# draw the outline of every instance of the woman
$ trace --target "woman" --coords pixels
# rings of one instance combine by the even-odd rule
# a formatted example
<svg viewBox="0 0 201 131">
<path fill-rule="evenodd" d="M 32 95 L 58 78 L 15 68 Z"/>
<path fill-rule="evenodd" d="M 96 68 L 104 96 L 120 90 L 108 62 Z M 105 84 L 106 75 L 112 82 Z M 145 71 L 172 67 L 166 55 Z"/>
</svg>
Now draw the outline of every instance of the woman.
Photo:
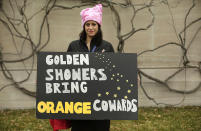
<svg viewBox="0 0 201 131">
<path fill-rule="evenodd" d="M 112 45 L 108 42 L 102 39 L 102 33 L 101 29 L 102 19 L 102 6 L 103 5 L 99 4 L 91 8 L 87 8 L 82 10 L 80 14 L 82 19 L 82 24 L 83 30 L 80 34 L 80 39 L 78 40 L 72 41 L 69 45 L 67 52 L 114 52 Z M 56 130 L 60 129 L 69 128 L 69 126 L 73 126 L 72 127 L 71 131 L 109 131 L 110 125 L 110 121 L 108 120 L 72 120 L 71 122 L 67 120 L 57 120 L 53 119 L 55 120 L 50 120 L 50 122 L 53 121 L 51 124 L 54 129 Z M 57 124 L 55 126 L 55 122 L 56 120 Z M 57 128 L 56 129 L 53 127 L 57 126 Z"/>
<path fill-rule="evenodd" d="M 87 8 L 81 11 L 80 15 L 81 15 L 82 20 L 82 24 L 83 30 L 80 34 L 80 39 L 72 42 L 70 44 L 67 51 L 70 52 L 114 52 L 114 50 L 111 44 L 108 42 L 102 39 L 102 33 L 101 29 L 102 19 L 102 6 L 103 5 L 99 4 L 92 8 Z M 70 131 L 109 131 L 110 125 L 110 121 L 108 120 L 73 120 L 72 123 L 72 130 Z"/>
<path fill-rule="evenodd" d="M 114 52 L 114 50 L 111 44 L 108 42 L 102 39 L 102 33 L 101 29 L 102 19 L 102 5 L 100 4 L 92 8 L 87 8 L 81 11 L 80 15 L 81 15 L 82 20 L 82 24 L 83 30 L 80 34 L 80 39 L 72 42 L 70 44 L 67 51 L 70 52 Z"/>
</svg>

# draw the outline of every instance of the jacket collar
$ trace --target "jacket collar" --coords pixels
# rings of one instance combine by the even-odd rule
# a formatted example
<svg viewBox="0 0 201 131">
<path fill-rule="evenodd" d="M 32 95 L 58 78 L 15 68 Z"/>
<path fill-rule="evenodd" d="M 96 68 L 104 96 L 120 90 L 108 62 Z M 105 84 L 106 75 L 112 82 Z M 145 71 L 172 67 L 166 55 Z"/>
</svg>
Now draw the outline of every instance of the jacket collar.
<svg viewBox="0 0 201 131">
<path fill-rule="evenodd" d="M 94 42 L 93 41 L 92 39 L 90 46 L 90 53 L 91 51 L 95 45 L 96 47 L 95 51 L 99 49 L 101 44 L 98 44 Z M 79 43 L 82 48 L 87 50 L 88 52 L 88 48 L 85 42 L 81 40 L 79 40 Z"/>
</svg>

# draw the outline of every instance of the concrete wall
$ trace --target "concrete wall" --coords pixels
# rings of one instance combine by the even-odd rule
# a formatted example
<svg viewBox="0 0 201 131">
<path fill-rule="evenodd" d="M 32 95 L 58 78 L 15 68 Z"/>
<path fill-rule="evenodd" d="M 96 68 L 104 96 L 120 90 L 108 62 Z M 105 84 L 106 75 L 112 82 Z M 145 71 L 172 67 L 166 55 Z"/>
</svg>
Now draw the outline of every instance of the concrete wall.
<svg viewBox="0 0 201 131">
<path fill-rule="evenodd" d="M 155 6 L 151 7 L 155 17 L 154 25 L 149 29 L 145 31 L 140 31 L 124 42 L 125 43 L 124 53 L 139 53 L 145 50 L 153 49 L 168 42 L 179 42 L 172 25 L 173 23 L 172 18 L 174 18 L 174 22 L 176 31 L 179 32 L 183 29 L 185 16 L 192 3 L 190 0 L 177 1 L 169 0 L 170 6 L 173 16 L 171 16 L 167 5 L 160 3 L 154 2 Z M 54 9 L 48 16 L 48 20 L 50 27 L 50 40 L 48 45 L 42 51 L 66 51 L 69 43 L 73 40 L 78 39 L 78 35 L 82 29 L 80 16 L 79 13 L 86 6 L 81 8 L 75 8 L 72 10 L 68 10 Z M 148 74 L 161 80 L 165 80 L 167 77 L 175 72 L 181 64 L 182 53 L 181 49 L 175 46 L 168 46 L 155 51 L 144 54 L 138 57 L 139 68 Z M 157 102 L 161 103 L 172 104 L 180 106 L 193 105 L 201 105 L 201 89 L 191 94 L 180 94 L 170 91 L 163 86 L 153 81 L 147 79 L 143 77 L 143 84 L 147 92 L 151 97 L 155 98 Z M 4 60 L 12 60 L 22 58 L 30 54 L 32 50 L 28 41 L 27 40 L 23 46 L 23 40 L 15 37 L 16 47 L 10 34 L 6 27 L 0 22 L 0 40 L 1 50 Z M 11 108 L 9 109 L 27 108 L 31 108 L 35 107 L 35 98 L 27 95 L 23 93 L 18 89 L 11 85 L 0 91 L 0 109 Z M 17 63 L 5 63 L 7 68 L 12 71 L 12 73 L 16 81 L 21 81 L 27 77 L 27 73 L 25 69 L 32 73 L 28 81 L 27 81 L 19 85 L 31 91 L 36 91 L 36 57 L 34 54 L 34 57 L 25 61 Z M 197 69 L 192 68 L 182 72 L 169 81 L 171 88 L 183 90 L 190 90 L 196 87 L 201 81 L 201 77 Z M 103 23 L 102 27 L 104 39 L 112 43 L 115 49 L 117 48 L 118 40 L 116 30 L 116 24 L 114 15 L 110 9 L 105 7 L 103 10 Z M 188 54 L 189 59 L 192 65 L 198 66 L 198 62 L 201 61 L 201 43 L 201 33 L 200 30 L 192 45 L 190 46 Z M 30 36 L 34 43 L 37 43 L 39 39 L 39 32 L 44 12 L 36 14 L 29 22 Z M 122 8 L 118 6 L 115 6 L 119 13 L 121 18 L 122 30 L 121 34 L 127 33 L 131 28 L 130 20 L 132 17 L 132 8 Z M 26 15 L 30 17 L 36 12 L 40 10 L 47 2 L 46 0 L 28 0 L 26 11 Z M 138 28 L 147 26 L 151 20 L 151 16 L 147 10 L 143 10 L 137 15 L 133 25 Z M 141 88 L 139 88 L 139 106 L 158 106 L 146 97 Z M 201 5 L 201 1 L 196 1 L 196 5 L 189 16 L 187 22 L 189 22 L 200 17 Z M 19 13 L 13 14 L 13 9 L 16 13 L 17 9 L 14 5 L 12 10 L 9 4 L 9 1 L 5 0 L 3 2 L 3 8 L 10 17 L 16 18 L 20 18 Z M 201 27 L 201 22 L 199 21 L 188 30 L 187 37 L 187 46 L 197 29 Z M 12 83 L 3 76 L 2 69 L 0 71 L 0 87 L 10 84 Z M 68 1 L 68 2 L 60 0 L 57 4 L 71 7 L 70 6 L 79 4 L 79 1 Z M 43 45 L 47 38 L 47 28 L 44 28 L 42 32 L 42 43 Z M 22 34 L 26 34 L 23 25 L 22 25 L 18 27 Z M 140 4 L 143 1 L 133 0 L 136 5 Z M 0 17 L 6 21 L 7 21 L 4 15 L 0 12 Z M 16 48 L 17 47 L 18 52 L 23 52 L 19 55 L 13 55 L 17 53 Z M 19 5 L 23 4 L 18 1 Z"/>
</svg>

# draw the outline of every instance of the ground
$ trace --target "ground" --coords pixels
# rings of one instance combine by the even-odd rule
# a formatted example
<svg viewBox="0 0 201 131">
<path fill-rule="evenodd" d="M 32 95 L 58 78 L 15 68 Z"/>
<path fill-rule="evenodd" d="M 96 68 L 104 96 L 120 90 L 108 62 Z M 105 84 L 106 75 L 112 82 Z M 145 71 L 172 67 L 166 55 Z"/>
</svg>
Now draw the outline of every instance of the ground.
<svg viewBox="0 0 201 131">
<path fill-rule="evenodd" d="M 148 108 L 139 108 L 138 116 L 139 116 L 138 120 L 112 120 L 111 123 L 111 130 L 109 131 L 201 131 L 201 107 L 170 107 L 162 108 L 150 107 Z M 48 120 L 38 119 L 36 118 L 35 111 L 34 109 L 30 109 L 28 110 L 0 110 L 0 131 L 45 131 L 52 130 L 51 128 Z M 67 130 L 65 131 L 69 131 L 71 130 Z"/>
</svg>

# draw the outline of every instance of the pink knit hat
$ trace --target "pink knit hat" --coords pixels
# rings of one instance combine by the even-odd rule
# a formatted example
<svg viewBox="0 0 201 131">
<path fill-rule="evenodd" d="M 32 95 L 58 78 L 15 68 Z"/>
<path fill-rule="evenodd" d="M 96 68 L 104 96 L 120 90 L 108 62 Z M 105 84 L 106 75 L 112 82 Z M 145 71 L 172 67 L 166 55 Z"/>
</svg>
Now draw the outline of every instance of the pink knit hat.
<svg viewBox="0 0 201 131">
<path fill-rule="evenodd" d="M 101 4 L 97 4 L 99 5 L 95 5 L 93 8 L 89 8 L 83 9 L 80 13 L 82 21 L 82 26 L 84 26 L 85 22 L 90 21 L 88 20 L 92 20 L 95 21 L 101 25 L 102 23 L 102 5 Z"/>
</svg>

